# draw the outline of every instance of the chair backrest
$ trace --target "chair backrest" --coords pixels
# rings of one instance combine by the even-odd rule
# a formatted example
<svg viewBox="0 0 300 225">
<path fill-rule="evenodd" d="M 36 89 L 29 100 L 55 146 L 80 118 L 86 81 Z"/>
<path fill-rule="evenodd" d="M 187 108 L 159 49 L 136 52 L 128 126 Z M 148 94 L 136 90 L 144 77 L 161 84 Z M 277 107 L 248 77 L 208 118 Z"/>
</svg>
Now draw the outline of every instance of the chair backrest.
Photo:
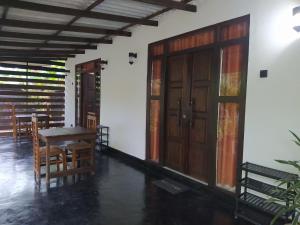
<svg viewBox="0 0 300 225">
<path fill-rule="evenodd" d="M 87 115 L 97 116 L 96 115 L 96 113 L 94 112 L 88 112 Z"/>
<path fill-rule="evenodd" d="M 88 113 L 87 118 L 87 128 L 90 129 L 96 130 L 97 128 L 97 118 L 95 114 L 93 115 L 92 115 Z"/>
</svg>

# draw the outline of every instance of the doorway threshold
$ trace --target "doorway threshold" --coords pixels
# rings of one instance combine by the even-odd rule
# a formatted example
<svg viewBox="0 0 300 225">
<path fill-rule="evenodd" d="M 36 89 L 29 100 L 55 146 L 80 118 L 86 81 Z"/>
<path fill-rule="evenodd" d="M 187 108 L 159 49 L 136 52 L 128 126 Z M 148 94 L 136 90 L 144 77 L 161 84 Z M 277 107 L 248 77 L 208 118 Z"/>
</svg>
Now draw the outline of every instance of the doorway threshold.
<svg viewBox="0 0 300 225">
<path fill-rule="evenodd" d="M 172 172 L 184 177 L 194 181 L 198 183 L 203 185 L 208 186 L 208 183 L 205 182 L 197 179 L 188 175 L 185 174 L 177 171 L 168 167 L 165 166 L 162 168 Z"/>
</svg>

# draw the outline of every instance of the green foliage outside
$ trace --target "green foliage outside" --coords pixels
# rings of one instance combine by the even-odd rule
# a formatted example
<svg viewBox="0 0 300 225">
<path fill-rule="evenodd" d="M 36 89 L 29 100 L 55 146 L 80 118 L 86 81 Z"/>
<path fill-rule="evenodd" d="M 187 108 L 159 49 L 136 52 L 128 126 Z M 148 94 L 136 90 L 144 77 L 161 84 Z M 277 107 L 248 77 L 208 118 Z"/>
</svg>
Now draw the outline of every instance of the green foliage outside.
<svg viewBox="0 0 300 225">
<path fill-rule="evenodd" d="M 50 84 L 35 82 L 26 82 L 26 76 L 18 75 L 5 75 L 0 74 L 0 76 L 4 77 L 15 78 L 23 78 L 24 80 L 24 82 L 22 82 L 0 81 L 0 84 L 9 84 L 22 85 L 26 85 L 44 86 L 59 86 L 63 87 L 65 85 L 63 84 Z M 58 72 L 51 71 L 31 70 L 22 69 L 14 68 L 15 69 L 10 69 L 8 70 L 15 71 L 26 72 L 39 73 L 43 74 L 44 73 L 56 75 L 62 75 L 62 74 Z M 38 81 L 39 80 L 48 81 L 46 80 L 53 81 L 64 81 L 64 77 L 62 76 L 62 78 L 50 77 L 41 77 L 31 76 L 33 77 L 28 77 L 28 79 L 34 79 Z M 46 99 L 51 97 L 39 96 L 30 96 L 31 99 Z M 63 66 L 51 65 L 50 68 L 64 69 L 65 67 Z M 22 91 L 26 92 L 28 90 L 26 89 L 20 89 L 20 91 Z M 1 68 L 0 66 L 0 70 L 7 70 L 7 68 Z M 57 62 L 61 62 L 63 61 L 59 61 Z"/>
<path fill-rule="evenodd" d="M 298 176 L 298 179 L 287 179 L 281 180 L 280 184 L 277 186 L 281 187 L 285 187 L 289 184 L 291 185 L 284 192 L 280 192 L 280 197 L 284 197 L 288 200 L 289 204 L 288 206 L 285 205 L 286 201 L 278 199 L 279 198 L 273 198 L 269 199 L 270 202 L 274 202 L 276 203 L 283 204 L 284 206 L 282 210 L 275 216 L 271 223 L 273 225 L 280 217 L 292 212 L 295 211 L 295 215 L 293 219 L 291 224 L 293 225 L 297 225 L 299 224 L 300 214 L 300 180 Z M 287 165 L 297 170 L 298 174 L 300 174 L 300 161 L 298 160 L 276 160 L 277 162 L 282 164 Z M 294 138 L 293 142 L 298 146 L 300 147 L 300 140 L 299 136 L 294 133 L 295 132 L 290 131 L 292 135 Z"/>
</svg>

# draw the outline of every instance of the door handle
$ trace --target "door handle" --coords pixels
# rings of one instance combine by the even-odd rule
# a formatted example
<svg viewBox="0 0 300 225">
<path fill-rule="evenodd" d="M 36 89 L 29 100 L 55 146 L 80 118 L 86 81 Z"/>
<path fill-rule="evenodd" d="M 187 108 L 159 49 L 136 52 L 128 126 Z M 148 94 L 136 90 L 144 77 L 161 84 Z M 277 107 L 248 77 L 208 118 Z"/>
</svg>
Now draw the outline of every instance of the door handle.
<svg viewBox="0 0 300 225">
<path fill-rule="evenodd" d="M 192 98 L 190 102 L 190 110 L 191 108 L 190 115 L 190 128 L 194 128 L 194 121 L 193 114 L 195 102 L 195 98 Z"/>
<path fill-rule="evenodd" d="M 178 99 L 177 104 L 178 108 L 177 117 L 177 122 L 178 126 L 181 126 L 181 99 Z"/>
</svg>

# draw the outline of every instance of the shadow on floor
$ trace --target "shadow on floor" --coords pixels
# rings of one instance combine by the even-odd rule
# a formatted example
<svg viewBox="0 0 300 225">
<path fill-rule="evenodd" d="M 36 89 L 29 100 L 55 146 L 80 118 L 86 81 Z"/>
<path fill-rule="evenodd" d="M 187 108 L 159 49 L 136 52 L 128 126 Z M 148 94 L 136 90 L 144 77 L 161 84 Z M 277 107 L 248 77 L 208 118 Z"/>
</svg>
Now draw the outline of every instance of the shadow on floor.
<svg viewBox="0 0 300 225">
<path fill-rule="evenodd" d="M 42 179 L 42 185 L 39 189 L 35 184 L 33 174 L 32 144 L 28 138 L 15 142 L 10 138 L 0 138 L 0 225 L 7 225 L 107 225 L 235 225 L 232 214 L 224 209 L 218 208 L 209 194 L 189 192 L 177 195 L 172 195 L 156 187 L 152 182 L 157 178 L 111 157 L 104 155 L 97 154 L 97 167 L 95 176 L 83 176 L 74 180 L 70 176 L 65 183 L 61 180 L 52 179 L 50 191 L 45 188 L 45 180 Z"/>
</svg>

